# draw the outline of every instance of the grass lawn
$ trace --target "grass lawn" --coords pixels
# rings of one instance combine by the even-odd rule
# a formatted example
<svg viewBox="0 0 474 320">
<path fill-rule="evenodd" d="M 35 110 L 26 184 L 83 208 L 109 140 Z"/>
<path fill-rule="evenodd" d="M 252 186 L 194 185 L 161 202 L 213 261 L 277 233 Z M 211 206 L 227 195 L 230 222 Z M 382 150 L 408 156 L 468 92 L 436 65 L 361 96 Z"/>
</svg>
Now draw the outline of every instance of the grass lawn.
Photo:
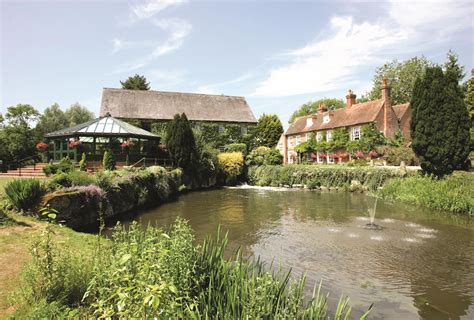
<svg viewBox="0 0 474 320">
<path fill-rule="evenodd" d="M 34 218 L 15 215 L 13 217 L 16 222 L 5 226 L 0 226 L 0 308 L 0 318 L 7 318 L 15 311 L 15 307 L 10 305 L 9 298 L 13 291 L 19 287 L 19 277 L 22 269 L 27 262 L 31 260 L 30 252 L 29 251 L 33 243 L 41 234 L 47 225 L 45 222 L 40 222 Z M 97 241 L 97 237 L 93 235 L 76 232 L 68 228 L 55 225 L 53 227 L 54 237 L 54 243 L 63 246 L 67 246 L 74 250 L 79 250 L 86 253 L 91 257 L 93 256 L 93 248 Z"/>
</svg>

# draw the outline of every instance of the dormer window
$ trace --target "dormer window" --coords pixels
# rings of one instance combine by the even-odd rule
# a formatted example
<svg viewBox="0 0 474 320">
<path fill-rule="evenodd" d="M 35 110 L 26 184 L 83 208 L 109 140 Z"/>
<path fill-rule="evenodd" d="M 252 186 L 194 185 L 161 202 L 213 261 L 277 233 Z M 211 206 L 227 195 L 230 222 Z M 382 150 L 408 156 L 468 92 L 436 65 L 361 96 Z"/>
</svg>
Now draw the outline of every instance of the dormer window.
<svg viewBox="0 0 474 320">
<path fill-rule="evenodd" d="M 312 117 L 308 118 L 306 120 L 306 127 L 311 127 L 313 125 L 313 121 Z"/>
<path fill-rule="evenodd" d="M 325 124 L 330 122 L 330 116 L 328 115 L 324 115 L 323 119 L 323 123 Z"/>
</svg>

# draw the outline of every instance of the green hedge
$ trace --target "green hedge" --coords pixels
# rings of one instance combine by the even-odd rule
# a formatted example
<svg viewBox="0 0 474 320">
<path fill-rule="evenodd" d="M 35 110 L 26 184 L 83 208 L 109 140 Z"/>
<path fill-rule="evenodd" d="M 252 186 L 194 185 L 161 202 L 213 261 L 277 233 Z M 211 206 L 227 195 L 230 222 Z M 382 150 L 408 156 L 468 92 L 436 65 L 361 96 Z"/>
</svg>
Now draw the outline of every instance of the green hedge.
<svg viewBox="0 0 474 320">
<path fill-rule="evenodd" d="M 411 177 L 394 179 L 387 182 L 383 189 L 377 193 L 381 198 L 402 201 L 422 205 L 430 208 L 449 211 L 455 213 L 474 215 L 474 173 L 470 172 L 456 172 L 452 175 L 441 179 L 435 179 L 428 176 L 423 176 L 419 175 Z"/>
<path fill-rule="evenodd" d="M 23 178 L 14 180 L 8 183 L 5 188 L 5 193 L 8 199 L 14 207 L 18 210 L 29 210 L 33 208 L 38 202 L 41 197 L 45 192 L 45 188 L 43 184 L 39 180 L 32 178 Z"/>
<path fill-rule="evenodd" d="M 267 165 L 269 166 L 250 167 L 248 175 L 250 184 L 260 186 L 272 186 L 276 187 L 281 186 L 305 185 L 309 188 L 328 187 L 349 188 L 353 180 L 358 181 L 361 185 L 370 190 L 375 190 L 383 185 L 390 178 L 398 177 L 399 173 L 395 170 L 367 167 L 357 167 L 327 166 L 303 165 L 290 165 L 286 166 L 274 165 Z"/>
</svg>

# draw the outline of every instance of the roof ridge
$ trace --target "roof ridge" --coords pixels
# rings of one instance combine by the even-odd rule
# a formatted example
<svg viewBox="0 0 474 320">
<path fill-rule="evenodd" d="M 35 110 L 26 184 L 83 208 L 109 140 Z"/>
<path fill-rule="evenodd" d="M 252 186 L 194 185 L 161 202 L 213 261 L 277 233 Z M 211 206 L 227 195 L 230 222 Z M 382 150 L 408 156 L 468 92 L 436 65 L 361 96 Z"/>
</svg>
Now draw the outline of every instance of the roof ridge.
<svg viewBox="0 0 474 320">
<path fill-rule="evenodd" d="M 199 93 L 187 92 L 169 91 L 149 90 L 135 90 L 127 89 L 115 88 L 111 88 L 103 87 L 103 90 L 112 90 L 123 91 L 144 92 L 151 92 L 164 93 L 179 94 L 194 95 L 209 96 L 222 97 L 241 98 L 245 100 L 244 96 L 227 95 L 219 94 L 213 94 Z"/>
</svg>

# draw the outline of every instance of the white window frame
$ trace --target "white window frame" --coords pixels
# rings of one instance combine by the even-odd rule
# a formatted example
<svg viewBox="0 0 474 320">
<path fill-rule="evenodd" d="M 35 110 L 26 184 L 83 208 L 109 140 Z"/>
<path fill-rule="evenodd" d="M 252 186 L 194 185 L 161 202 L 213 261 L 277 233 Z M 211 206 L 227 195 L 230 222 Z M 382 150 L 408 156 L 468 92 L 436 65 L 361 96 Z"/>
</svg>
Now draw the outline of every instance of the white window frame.
<svg viewBox="0 0 474 320">
<path fill-rule="evenodd" d="M 248 129 L 247 126 L 243 125 L 241 127 L 241 134 L 242 136 L 248 133 Z"/>
<path fill-rule="evenodd" d="M 316 134 L 316 139 L 318 142 L 322 140 L 322 135 L 321 131 L 318 131 Z"/>
<path fill-rule="evenodd" d="M 307 133 L 305 135 L 305 141 L 309 141 L 310 137 L 310 135 L 311 134 Z"/>
<path fill-rule="evenodd" d="M 306 119 L 306 127 L 311 127 L 313 124 L 313 119 L 314 118 L 310 117 Z"/>
<path fill-rule="evenodd" d="M 296 145 L 299 145 L 301 142 L 301 135 L 297 135 L 296 138 Z"/>
<path fill-rule="evenodd" d="M 219 134 L 225 133 L 224 132 L 225 130 L 224 125 L 220 124 L 219 125 L 218 130 Z"/>
<path fill-rule="evenodd" d="M 355 127 L 352 127 L 351 134 L 351 140 L 359 140 L 361 136 L 361 127 L 359 126 Z M 357 137 L 356 135 L 357 132 Z"/>
<path fill-rule="evenodd" d="M 328 142 L 332 140 L 332 130 L 328 130 L 327 132 L 326 130 L 326 141 Z"/>
<path fill-rule="evenodd" d="M 334 154 L 329 155 L 328 153 L 327 156 L 327 163 L 329 164 L 333 164 L 335 163 L 334 158 Z"/>
<path fill-rule="evenodd" d="M 287 154 L 288 163 L 291 164 L 293 163 L 293 160 L 291 151 L 288 151 Z"/>
<path fill-rule="evenodd" d="M 324 162 L 322 158 L 320 157 L 320 153 L 318 150 L 317 155 L 317 163 L 322 164 Z"/>
<path fill-rule="evenodd" d="M 291 136 L 287 139 L 289 140 L 289 146 L 293 146 L 294 144 L 293 140 L 293 136 Z"/>
<path fill-rule="evenodd" d="M 330 122 L 330 116 L 328 115 L 324 115 L 323 118 L 323 124 L 326 124 Z"/>
</svg>

